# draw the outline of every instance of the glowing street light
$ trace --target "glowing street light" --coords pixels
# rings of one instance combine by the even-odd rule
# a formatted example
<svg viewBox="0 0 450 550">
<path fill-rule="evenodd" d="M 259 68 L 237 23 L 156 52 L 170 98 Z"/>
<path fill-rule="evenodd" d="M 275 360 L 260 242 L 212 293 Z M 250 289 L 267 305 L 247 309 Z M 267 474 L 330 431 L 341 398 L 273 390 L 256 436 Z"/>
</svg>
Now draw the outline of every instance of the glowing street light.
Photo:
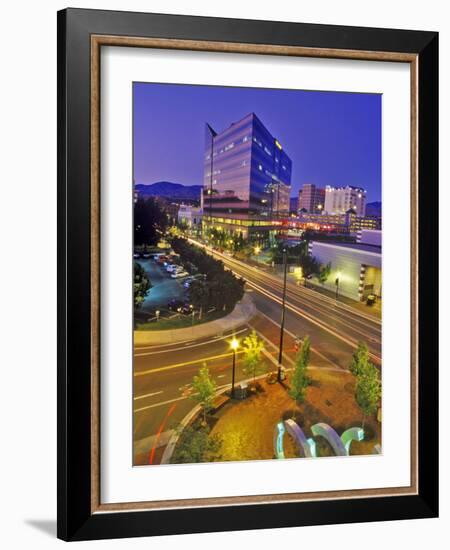
<svg viewBox="0 0 450 550">
<path fill-rule="evenodd" d="M 261 251 L 261 250 L 260 246 L 256 246 L 255 245 L 254 250 L 255 255 L 258 255 Z"/>
<path fill-rule="evenodd" d="M 303 275 L 303 270 L 301 266 L 299 267 L 295 267 L 294 270 L 294 274 L 298 282 L 299 285 Z"/>
<path fill-rule="evenodd" d="M 238 349 L 239 345 L 239 340 L 237 340 L 234 336 L 233 338 L 230 342 L 230 346 L 232 350 L 233 354 L 232 375 L 231 397 L 234 398 L 235 394 L 235 378 L 236 356 L 236 350 Z"/>
</svg>

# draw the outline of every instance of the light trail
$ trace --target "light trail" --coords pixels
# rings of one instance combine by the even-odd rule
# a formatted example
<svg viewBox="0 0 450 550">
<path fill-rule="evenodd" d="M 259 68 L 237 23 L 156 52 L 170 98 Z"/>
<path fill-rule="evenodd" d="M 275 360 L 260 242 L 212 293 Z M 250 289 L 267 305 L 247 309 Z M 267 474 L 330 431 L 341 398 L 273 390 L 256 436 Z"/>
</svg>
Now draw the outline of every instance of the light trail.
<svg viewBox="0 0 450 550">
<path fill-rule="evenodd" d="M 251 280 L 251 277 L 255 277 L 255 270 L 236 260 L 232 260 L 226 256 L 211 250 L 207 247 L 200 245 L 213 255 L 219 256 L 223 261 L 225 265 L 235 263 L 242 272 L 235 271 L 230 265 L 226 266 L 238 276 L 244 276 L 248 285 L 263 295 L 281 305 L 283 301 L 279 297 L 256 282 Z M 285 307 L 289 310 L 336 337 L 354 349 L 357 347 L 358 341 L 347 334 L 339 332 L 308 312 L 307 313 L 291 303 L 287 301 Z M 370 343 L 376 343 L 380 345 L 381 341 L 373 337 L 373 335 L 363 331 L 359 328 L 349 324 L 342 320 L 336 317 L 337 311 L 333 311 L 323 312 L 329 317 L 333 317 L 336 323 L 339 323 L 367 338 Z M 270 280 L 272 285 L 279 288 L 281 287 L 281 283 L 273 277 L 266 274 L 262 275 L 258 270 L 258 277 L 259 282 L 265 277 Z M 301 304 L 301 298 L 297 296 L 293 297 L 291 291 L 286 293 L 291 300 Z M 371 358 L 381 365 L 381 358 L 376 353 L 370 352 Z M 316 305 L 306 304 L 306 306 L 316 311 L 320 312 Z M 191 240 L 192 244 L 199 244 Z M 355 316 L 360 313 L 355 311 Z M 376 331 L 379 329 L 371 327 Z M 361 324 L 360 320 L 356 321 Z M 368 324 L 362 323 L 366 326 Z"/>
<path fill-rule="evenodd" d="M 211 344 L 228 338 L 232 335 L 237 335 L 243 333 L 248 329 L 242 329 L 238 331 L 230 331 L 230 333 L 223 336 L 217 337 L 217 336 L 209 340 L 188 345 L 184 345 L 180 347 L 154 351 L 150 351 L 145 353 L 135 353 L 134 356 L 139 357 L 157 354 L 166 353 L 171 353 L 205 345 Z M 139 348 L 139 352 L 142 349 L 152 349 L 152 345 L 147 348 Z M 171 344 L 171 346 L 180 345 L 177 343 Z M 153 347 L 159 347 L 158 345 Z"/>
</svg>

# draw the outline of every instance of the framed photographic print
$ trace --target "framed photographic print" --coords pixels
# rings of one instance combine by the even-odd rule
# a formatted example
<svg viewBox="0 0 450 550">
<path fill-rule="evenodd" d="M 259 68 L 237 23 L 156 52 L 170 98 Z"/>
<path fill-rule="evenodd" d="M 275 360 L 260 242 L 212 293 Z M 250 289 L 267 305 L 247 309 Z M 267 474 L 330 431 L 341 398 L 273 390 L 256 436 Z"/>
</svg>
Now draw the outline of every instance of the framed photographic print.
<svg viewBox="0 0 450 550">
<path fill-rule="evenodd" d="M 438 190 L 438 35 L 433 32 L 379 29 L 88 10 L 68 9 L 58 13 L 58 239 L 59 243 L 58 456 L 58 537 L 76 540 L 430 517 L 438 514 L 437 210 Z"/>
</svg>

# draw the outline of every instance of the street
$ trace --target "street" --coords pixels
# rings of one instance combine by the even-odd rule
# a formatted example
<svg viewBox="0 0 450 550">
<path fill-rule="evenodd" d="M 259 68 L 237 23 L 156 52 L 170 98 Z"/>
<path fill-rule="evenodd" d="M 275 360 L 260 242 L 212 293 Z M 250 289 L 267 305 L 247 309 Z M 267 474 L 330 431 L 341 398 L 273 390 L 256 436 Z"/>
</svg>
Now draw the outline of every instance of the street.
<svg viewBox="0 0 450 550">
<path fill-rule="evenodd" d="M 247 289 L 255 303 L 259 313 L 250 323 L 232 332 L 218 335 L 213 338 L 155 346 L 136 347 L 134 355 L 134 425 L 135 455 L 141 455 L 141 463 L 148 463 L 147 457 L 154 459 L 156 449 L 166 444 L 169 435 L 194 405 L 185 390 L 199 369 L 206 362 L 220 390 L 231 384 L 232 353 L 228 344 L 233 335 L 241 340 L 254 329 L 265 342 L 265 359 L 269 370 L 277 369 L 282 289 L 282 283 L 278 277 L 215 252 L 214 256 L 220 258 L 229 269 L 247 280 Z M 285 333 L 283 363 L 288 370 L 294 363 L 294 337 L 308 334 L 312 342 L 311 368 L 347 369 L 350 361 L 352 352 L 358 340 L 366 340 L 374 362 L 381 364 L 381 324 L 378 319 L 354 310 L 349 306 L 336 303 L 327 297 L 289 282 L 287 286 Z M 238 350 L 236 365 L 236 383 L 249 378 L 243 373 Z"/>
</svg>

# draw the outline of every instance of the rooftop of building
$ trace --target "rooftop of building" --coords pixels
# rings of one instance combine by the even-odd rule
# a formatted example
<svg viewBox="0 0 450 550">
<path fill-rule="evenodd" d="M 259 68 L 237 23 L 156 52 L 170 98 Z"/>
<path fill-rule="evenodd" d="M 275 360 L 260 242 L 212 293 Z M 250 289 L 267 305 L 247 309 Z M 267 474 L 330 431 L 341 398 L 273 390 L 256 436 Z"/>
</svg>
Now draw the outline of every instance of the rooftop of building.
<svg viewBox="0 0 450 550">
<path fill-rule="evenodd" d="M 363 188 L 349 185 L 341 186 L 333 186 L 327 185 L 326 188 L 326 190 L 342 190 L 349 189 L 360 192 L 366 193 L 366 190 Z"/>
<path fill-rule="evenodd" d="M 280 150 L 284 150 L 279 141 L 278 140 L 254 112 L 250 112 L 238 120 L 232 122 L 229 126 L 218 132 L 214 129 L 212 127 L 209 123 L 205 123 L 213 135 L 214 137 L 219 136 L 225 133 L 234 127 L 234 126 L 239 124 L 249 118 L 256 119 L 259 123 L 270 136 L 272 136 Z"/>
<path fill-rule="evenodd" d="M 363 252 L 369 252 L 379 254 L 382 252 L 382 247 L 375 245 L 363 243 L 345 242 L 341 242 L 335 241 L 337 242 L 317 241 L 312 241 L 313 244 L 323 245 L 342 248 L 346 248 L 356 250 Z"/>
</svg>

